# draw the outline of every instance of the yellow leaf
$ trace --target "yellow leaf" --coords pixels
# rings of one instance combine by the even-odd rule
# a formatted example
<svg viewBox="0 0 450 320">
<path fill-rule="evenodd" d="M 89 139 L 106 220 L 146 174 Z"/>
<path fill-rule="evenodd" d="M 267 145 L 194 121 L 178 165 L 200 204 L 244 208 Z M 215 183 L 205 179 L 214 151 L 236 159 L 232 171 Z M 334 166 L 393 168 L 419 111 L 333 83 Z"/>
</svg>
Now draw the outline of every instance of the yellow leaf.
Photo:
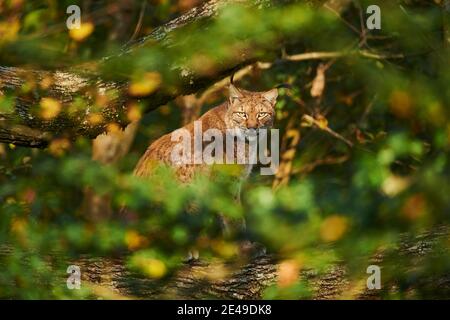
<svg viewBox="0 0 450 320">
<path fill-rule="evenodd" d="M 6 198 L 5 203 L 9 204 L 13 204 L 17 202 L 15 198 L 11 197 L 7 197 L 9 198 Z"/>
<path fill-rule="evenodd" d="M 213 250 L 223 257 L 228 258 L 235 256 L 238 252 L 238 248 L 235 244 L 231 242 L 221 241 L 216 241 L 212 243 L 212 246 Z"/>
<path fill-rule="evenodd" d="M 55 156 L 62 156 L 67 149 L 69 149 L 70 145 L 70 141 L 68 139 L 64 138 L 60 138 L 52 140 L 48 148 L 49 148 L 49 152 Z"/>
<path fill-rule="evenodd" d="M 162 278 L 167 272 L 167 268 L 163 261 L 157 259 L 151 258 L 144 258 L 139 261 L 139 265 L 140 267 L 146 275 L 152 278 Z"/>
<path fill-rule="evenodd" d="M 45 90 L 49 89 L 52 84 L 54 83 L 54 79 L 50 76 L 46 76 L 41 80 L 40 85 L 40 87 Z"/>
<path fill-rule="evenodd" d="M 126 232 L 125 237 L 125 242 L 127 246 L 130 250 L 135 250 L 144 245 L 147 243 L 147 239 L 139 234 L 139 233 L 133 230 L 131 230 Z"/>
<path fill-rule="evenodd" d="M 127 115 L 128 119 L 132 122 L 138 121 L 141 119 L 142 115 L 142 113 L 138 105 L 134 104 L 130 105 L 129 105 L 127 109 Z"/>
<path fill-rule="evenodd" d="M 320 229 L 320 236 L 323 241 L 328 242 L 333 242 L 339 240 L 344 235 L 348 228 L 348 221 L 345 217 L 338 215 L 333 215 L 326 218 L 322 223 Z"/>
<path fill-rule="evenodd" d="M 20 22 L 17 18 L 12 20 L 3 22 L 0 22 L 0 44 L 3 43 L 15 41 L 17 37 L 17 35 L 20 29 Z"/>
<path fill-rule="evenodd" d="M 88 116 L 88 121 L 91 125 L 95 125 L 99 124 L 103 122 L 103 117 L 101 113 L 93 113 Z"/>
<path fill-rule="evenodd" d="M 11 231 L 15 233 L 16 234 L 21 235 L 25 233 L 27 227 L 27 223 L 28 224 L 26 220 L 22 218 L 15 218 L 12 220 L 11 227 Z"/>
<path fill-rule="evenodd" d="M 0 143 L 0 157 L 2 157 L 6 156 L 6 150 L 5 145 Z"/>
<path fill-rule="evenodd" d="M 78 42 L 80 42 L 84 40 L 93 32 L 94 28 L 94 27 L 93 23 L 89 22 L 85 22 L 80 25 L 80 28 L 76 28 L 72 29 L 69 30 L 69 36 L 74 40 Z"/>
<path fill-rule="evenodd" d="M 40 102 L 41 112 L 41 117 L 45 119 L 46 120 L 50 120 L 54 118 L 60 113 L 61 109 L 61 104 L 56 100 L 52 98 L 42 98 Z"/>
<path fill-rule="evenodd" d="M 319 128 L 324 129 L 328 128 L 328 121 L 324 116 L 320 115 L 319 114 L 316 118 L 316 123 L 318 127 L 319 125 Z"/>
<path fill-rule="evenodd" d="M 109 123 L 106 128 L 106 131 L 110 134 L 118 133 L 122 131 L 120 126 L 116 123 Z"/>
<path fill-rule="evenodd" d="M 143 75 L 143 77 L 138 80 L 131 83 L 129 87 L 129 94 L 132 96 L 145 96 L 150 94 L 158 88 L 161 83 L 161 77 L 159 73 L 155 72 L 148 72 Z"/>
<path fill-rule="evenodd" d="M 314 119 L 310 116 L 305 114 L 305 116 L 304 114 L 301 120 L 301 126 L 304 127 L 311 127 L 314 123 Z"/>
<path fill-rule="evenodd" d="M 382 191 L 387 195 L 391 197 L 393 197 L 405 190 L 405 189 L 409 187 L 410 183 L 410 179 L 403 177 L 394 175 L 390 175 L 389 177 L 385 179 L 382 185 Z"/>
<path fill-rule="evenodd" d="M 393 92 L 392 93 L 389 99 L 390 108 L 391 110 L 397 117 L 402 118 L 407 118 L 411 116 L 413 112 L 413 104 L 412 100 L 410 96 L 407 92 L 397 90 Z"/>
</svg>

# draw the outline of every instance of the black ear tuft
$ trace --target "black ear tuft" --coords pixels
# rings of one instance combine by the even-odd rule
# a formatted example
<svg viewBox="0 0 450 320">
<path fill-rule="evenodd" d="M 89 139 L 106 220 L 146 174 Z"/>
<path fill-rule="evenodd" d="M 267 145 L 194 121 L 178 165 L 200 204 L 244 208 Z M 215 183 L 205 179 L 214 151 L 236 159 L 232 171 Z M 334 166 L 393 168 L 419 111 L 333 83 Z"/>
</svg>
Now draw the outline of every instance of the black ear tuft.
<svg viewBox="0 0 450 320">
<path fill-rule="evenodd" d="M 238 99 L 242 97 L 243 96 L 241 92 L 232 84 L 230 84 L 229 87 L 229 94 L 230 100 Z"/>
</svg>

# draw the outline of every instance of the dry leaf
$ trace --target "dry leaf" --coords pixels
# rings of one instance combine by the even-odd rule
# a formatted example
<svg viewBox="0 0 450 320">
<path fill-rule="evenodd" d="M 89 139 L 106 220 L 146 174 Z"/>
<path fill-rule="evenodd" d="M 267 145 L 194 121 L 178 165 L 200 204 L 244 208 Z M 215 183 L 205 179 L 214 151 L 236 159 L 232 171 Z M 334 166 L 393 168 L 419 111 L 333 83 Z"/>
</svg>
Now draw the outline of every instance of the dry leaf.
<svg viewBox="0 0 450 320">
<path fill-rule="evenodd" d="M 405 203 L 402 208 L 401 212 L 402 216 L 412 221 L 416 220 L 426 215 L 427 211 L 427 206 L 425 198 L 422 194 L 415 194 L 407 199 Z"/>
<path fill-rule="evenodd" d="M 318 66 L 316 76 L 313 81 L 312 83 L 312 87 L 310 91 L 311 96 L 317 98 L 322 96 L 325 88 L 325 82 L 326 84 L 325 75 L 326 66 L 322 64 Z"/>
<path fill-rule="evenodd" d="M 405 190 L 407 188 L 408 188 L 411 182 L 410 179 L 403 177 L 394 175 L 390 175 L 387 179 L 385 179 L 382 185 L 382 191 L 387 195 L 391 197 L 393 197 Z"/>
</svg>

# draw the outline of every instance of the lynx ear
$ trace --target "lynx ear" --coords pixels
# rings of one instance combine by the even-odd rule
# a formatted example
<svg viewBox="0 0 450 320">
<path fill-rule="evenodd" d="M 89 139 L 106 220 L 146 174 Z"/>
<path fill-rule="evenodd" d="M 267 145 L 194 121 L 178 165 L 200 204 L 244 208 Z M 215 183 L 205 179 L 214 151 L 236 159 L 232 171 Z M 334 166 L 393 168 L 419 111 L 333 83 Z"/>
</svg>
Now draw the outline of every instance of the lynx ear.
<svg viewBox="0 0 450 320">
<path fill-rule="evenodd" d="M 278 96 L 278 89 L 276 88 L 262 94 L 262 97 L 271 103 L 274 104 L 276 103 L 276 100 Z"/>
<path fill-rule="evenodd" d="M 230 84 L 229 87 L 229 97 L 232 102 L 234 99 L 238 99 L 242 97 L 244 95 L 232 84 Z"/>
</svg>

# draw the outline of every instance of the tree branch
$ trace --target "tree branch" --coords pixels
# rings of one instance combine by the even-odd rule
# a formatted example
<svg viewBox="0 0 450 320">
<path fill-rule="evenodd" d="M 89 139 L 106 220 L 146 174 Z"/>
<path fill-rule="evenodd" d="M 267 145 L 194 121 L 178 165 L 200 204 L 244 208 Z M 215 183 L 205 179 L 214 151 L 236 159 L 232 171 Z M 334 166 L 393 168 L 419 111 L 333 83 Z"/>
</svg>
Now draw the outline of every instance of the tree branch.
<svg viewBox="0 0 450 320">
<path fill-rule="evenodd" d="M 62 71 L 30 70 L 12 67 L 0 67 L 0 95 L 10 95 L 16 98 L 14 110 L 8 113 L 0 112 L 0 141 L 27 147 L 45 147 L 56 136 L 62 136 L 72 139 L 78 136 L 93 138 L 105 131 L 109 124 L 116 123 L 124 127 L 131 121 L 127 116 L 127 104 L 138 98 L 145 103 L 143 113 L 149 112 L 181 95 L 191 94 L 208 87 L 239 69 L 256 61 L 255 57 L 250 53 L 236 56 L 225 64 L 220 64 L 212 74 L 190 74 L 186 80 L 179 67 L 171 69 L 174 79 L 180 79 L 175 86 L 162 85 L 150 94 L 141 97 L 131 96 L 128 90 L 129 84 L 127 80 L 106 80 L 99 75 L 78 67 Z M 156 29 L 149 35 L 127 46 L 118 55 L 104 58 L 99 65 L 106 65 L 127 56 L 144 46 L 159 46 L 163 49 L 171 44 L 171 34 L 202 20 L 209 19 L 215 16 L 220 6 L 232 3 L 245 3 L 256 6 L 273 4 L 276 0 L 212 0 L 190 10 Z M 54 99 L 60 106 L 56 116 L 47 119 L 39 116 L 36 112 L 44 99 Z M 96 105 L 96 100 L 105 96 L 109 92 L 114 92 L 113 97 L 107 97 L 107 102 L 99 109 Z M 279 51 L 276 46 L 270 50 Z M 16 125 L 20 126 L 21 130 L 17 130 Z M 334 0 L 330 2 L 341 2 Z"/>
</svg>

